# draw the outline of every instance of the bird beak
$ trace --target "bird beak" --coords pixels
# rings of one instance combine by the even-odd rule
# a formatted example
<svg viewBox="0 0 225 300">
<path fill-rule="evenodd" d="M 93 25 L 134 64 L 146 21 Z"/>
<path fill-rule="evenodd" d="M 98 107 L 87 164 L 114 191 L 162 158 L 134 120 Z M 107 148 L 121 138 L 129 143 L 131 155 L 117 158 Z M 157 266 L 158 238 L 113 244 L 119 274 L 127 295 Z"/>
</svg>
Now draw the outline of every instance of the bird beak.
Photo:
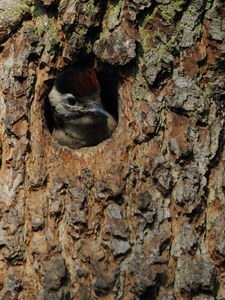
<svg viewBox="0 0 225 300">
<path fill-rule="evenodd" d="M 90 112 L 92 114 L 103 116 L 107 117 L 107 119 L 110 115 L 103 107 L 100 103 L 96 102 L 94 102 L 88 110 L 88 112 Z"/>
</svg>

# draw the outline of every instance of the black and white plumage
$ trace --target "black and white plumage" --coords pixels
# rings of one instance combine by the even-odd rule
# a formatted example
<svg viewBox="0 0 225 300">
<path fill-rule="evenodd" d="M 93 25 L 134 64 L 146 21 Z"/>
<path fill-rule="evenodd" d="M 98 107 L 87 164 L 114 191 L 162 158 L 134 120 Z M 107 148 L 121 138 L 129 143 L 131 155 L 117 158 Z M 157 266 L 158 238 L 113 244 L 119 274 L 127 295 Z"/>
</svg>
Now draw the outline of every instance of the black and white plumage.
<svg viewBox="0 0 225 300">
<path fill-rule="evenodd" d="M 52 110 L 54 121 L 54 127 L 52 135 L 58 142 L 59 144 L 67 146 L 74 149 L 78 149 L 84 147 L 94 146 L 111 136 L 117 125 L 117 123 L 113 117 L 103 107 L 101 101 L 101 89 L 95 71 L 91 69 L 78 70 L 74 68 L 71 68 L 57 75 L 53 88 L 49 94 L 49 100 Z"/>
</svg>

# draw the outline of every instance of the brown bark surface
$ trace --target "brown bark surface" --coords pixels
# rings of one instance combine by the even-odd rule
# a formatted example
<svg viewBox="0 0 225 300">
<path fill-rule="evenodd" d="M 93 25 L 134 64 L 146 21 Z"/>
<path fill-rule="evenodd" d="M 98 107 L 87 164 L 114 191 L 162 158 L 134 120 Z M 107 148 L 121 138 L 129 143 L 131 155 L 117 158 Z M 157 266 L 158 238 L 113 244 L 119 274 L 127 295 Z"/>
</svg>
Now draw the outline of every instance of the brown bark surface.
<svg viewBox="0 0 225 300">
<path fill-rule="evenodd" d="M 0 0 L 0 129 L 1 151 L 0 192 L 0 299 L 38 299 L 42 300 L 69 299 L 122 299 L 126 300 L 145 299 L 171 300 L 176 299 L 225 299 L 225 273 L 224 269 L 225 247 L 224 103 L 225 91 L 225 8 L 222 0 L 117 0 L 58 0 Z M 93 60 L 100 77 L 106 105 L 115 106 L 118 97 L 118 126 L 112 137 L 97 146 L 75 150 L 60 146 L 51 136 L 51 116 L 47 106 L 47 97 L 56 74 L 65 68 L 80 62 L 93 65 Z"/>
</svg>

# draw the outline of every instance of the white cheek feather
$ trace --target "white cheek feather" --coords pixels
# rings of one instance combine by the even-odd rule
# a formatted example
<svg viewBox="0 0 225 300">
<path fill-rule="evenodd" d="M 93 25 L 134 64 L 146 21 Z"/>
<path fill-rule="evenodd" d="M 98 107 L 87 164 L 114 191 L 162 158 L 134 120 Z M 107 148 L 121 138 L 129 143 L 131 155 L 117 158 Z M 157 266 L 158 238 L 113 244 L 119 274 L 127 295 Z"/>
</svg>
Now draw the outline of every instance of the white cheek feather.
<svg viewBox="0 0 225 300">
<path fill-rule="evenodd" d="M 54 85 L 50 93 L 49 94 L 49 99 L 51 106 L 55 107 L 55 108 L 57 112 L 62 114 L 66 116 L 68 113 L 67 104 L 66 100 L 71 97 L 73 98 L 74 96 L 70 93 L 63 94 L 58 91 Z"/>
<path fill-rule="evenodd" d="M 58 91 L 55 87 L 54 85 L 50 93 L 49 94 L 49 100 L 51 104 L 51 105 L 56 107 L 59 104 L 63 104 L 66 100 L 67 99 L 71 97 L 74 98 L 73 94 L 69 93 L 63 94 Z"/>
<path fill-rule="evenodd" d="M 56 90 L 55 86 L 54 85 L 51 91 L 48 96 L 50 103 L 53 106 L 57 106 L 57 104 L 61 102 L 61 96 L 62 96 L 60 92 Z"/>
</svg>

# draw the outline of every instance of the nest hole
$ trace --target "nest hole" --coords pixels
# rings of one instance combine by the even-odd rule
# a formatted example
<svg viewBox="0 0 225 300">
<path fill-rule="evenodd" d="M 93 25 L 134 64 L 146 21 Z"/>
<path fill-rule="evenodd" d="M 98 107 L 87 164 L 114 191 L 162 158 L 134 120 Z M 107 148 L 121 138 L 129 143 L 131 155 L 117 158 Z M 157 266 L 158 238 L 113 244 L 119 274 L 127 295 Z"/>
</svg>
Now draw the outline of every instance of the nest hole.
<svg viewBox="0 0 225 300">
<path fill-rule="evenodd" d="M 102 105 L 105 110 L 111 115 L 118 125 L 119 113 L 118 114 L 119 97 L 118 92 L 120 80 L 119 72 L 118 72 L 111 67 L 107 66 L 106 68 L 102 67 L 101 71 L 95 71 L 97 76 L 98 81 L 100 86 L 101 100 Z M 45 119 L 46 126 L 52 135 L 56 127 L 56 123 L 54 115 L 54 110 L 50 103 L 48 96 L 45 99 L 43 107 Z M 54 85 L 55 80 L 49 80 L 45 82 L 48 88 L 48 95 L 52 89 Z M 88 147 L 95 146 L 102 142 L 103 140 L 108 139 L 111 135 L 105 138 L 104 138 L 98 142 L 92 144 L 84 147 Z M 80 68 L 74 65 L 66 68 L 57 74 L 56 76 L 66 71 L 70 68 Z M 82 146 L 77 148 L 63 143 L 57 142 L 63 146 L 65 145 L 73 149 L 83 148 Z M 118 126 L 116 125 L 115 129 Z"/>
</svg>

